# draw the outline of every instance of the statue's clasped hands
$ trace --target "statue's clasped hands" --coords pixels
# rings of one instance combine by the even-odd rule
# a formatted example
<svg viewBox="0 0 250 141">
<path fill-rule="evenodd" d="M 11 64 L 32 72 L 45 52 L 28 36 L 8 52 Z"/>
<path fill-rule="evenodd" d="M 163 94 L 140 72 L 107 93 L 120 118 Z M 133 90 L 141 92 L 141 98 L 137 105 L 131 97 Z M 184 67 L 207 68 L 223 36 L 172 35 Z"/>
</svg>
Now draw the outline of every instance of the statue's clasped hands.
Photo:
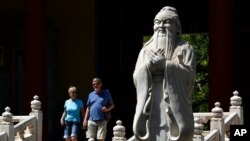
<svg viewBox="0 0 250 141">
<path fill-rule="evenodd" d="M 160 49 L 162 48 L 155 50 L 150 50 L 147 52 L 147 56 L 149 60 L 149 67 L 155 70 L 155 69 L 159 70 L 157 69 L 163 69 L 165 68 L 165 64 L 166 58 L 164 56 L 164 49 Z"/>
</svg>

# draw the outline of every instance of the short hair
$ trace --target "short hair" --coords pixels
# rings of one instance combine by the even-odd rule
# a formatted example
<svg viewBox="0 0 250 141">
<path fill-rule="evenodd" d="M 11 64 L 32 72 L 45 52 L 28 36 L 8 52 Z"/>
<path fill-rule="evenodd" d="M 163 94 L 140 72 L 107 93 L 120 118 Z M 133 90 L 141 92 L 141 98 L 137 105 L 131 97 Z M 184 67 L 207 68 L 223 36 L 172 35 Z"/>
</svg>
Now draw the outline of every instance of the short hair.
<svg viewBox="0 0 250 141">
<path fill-rule="evenodd" d="M 92 80 L 92 82 L 96 81 L 94 82 L 102 83 L 102 80 L 100 78 L 96 77 Z"/>
<path fill-rule="evenodd" d="M 72 93 L 70 92 L 75 91 L 77 92 L 77 88 L 74 86 L 70 86 L 68 90 L 68 93 Z"/>
</svg>

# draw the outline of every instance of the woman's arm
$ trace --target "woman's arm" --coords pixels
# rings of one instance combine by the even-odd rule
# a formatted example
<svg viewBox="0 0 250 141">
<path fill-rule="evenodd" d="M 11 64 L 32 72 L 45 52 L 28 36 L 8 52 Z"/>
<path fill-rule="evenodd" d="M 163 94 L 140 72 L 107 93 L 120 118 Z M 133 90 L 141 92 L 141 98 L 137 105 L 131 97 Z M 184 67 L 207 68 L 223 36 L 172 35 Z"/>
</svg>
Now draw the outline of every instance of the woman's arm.
<svg viewBox="0 0 250 141">
<path fill-rule="evenodd" d="M 87 128 L 87 125 L 89 117 L 89 107 L 87 107 L 86 110 L 83 122 L 83 128 Z"/>
<path fill-rule="evenodd" d="M 64 121 L 66 114 L 66 110 L 64 108 L 64 111 L 61 117 L 60 121 L 61 125 L 64 125 Z"/>
</svg>

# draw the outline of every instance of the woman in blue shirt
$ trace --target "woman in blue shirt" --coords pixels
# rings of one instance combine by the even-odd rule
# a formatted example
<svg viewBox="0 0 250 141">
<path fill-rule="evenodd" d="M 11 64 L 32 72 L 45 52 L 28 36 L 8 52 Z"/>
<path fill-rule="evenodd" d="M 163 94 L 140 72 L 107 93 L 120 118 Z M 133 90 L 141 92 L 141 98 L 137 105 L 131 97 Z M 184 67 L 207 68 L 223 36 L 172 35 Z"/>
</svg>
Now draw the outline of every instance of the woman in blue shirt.
<svg viewBox="0 0 250 141">
<path fill-rule="evenodd" d="M 68 90 L 69 97 L 70 97 L 69 99 L 65 101 L 64 107 L 64 111 L 61 118 L 61 125 L 64 126 L 64 134 L 63 138 L 67 141 L 77 141 L 78 130 L 80 125 L 81 115 L 83 119 L 84 117 L 85 111 L 83 102 L 81 99 L 77 98 L 77 88 L 74 86 L 70 86 Z"/>
</svg>

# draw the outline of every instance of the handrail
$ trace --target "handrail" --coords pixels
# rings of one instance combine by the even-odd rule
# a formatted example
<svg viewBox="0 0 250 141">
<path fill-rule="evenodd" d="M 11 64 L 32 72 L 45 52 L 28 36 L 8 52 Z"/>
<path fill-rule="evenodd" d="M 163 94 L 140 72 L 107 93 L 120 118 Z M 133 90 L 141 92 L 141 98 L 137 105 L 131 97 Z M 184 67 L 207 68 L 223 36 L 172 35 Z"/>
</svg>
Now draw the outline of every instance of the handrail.
<svg viewBox="0 0 250 141">
<path fill-rule="evenodd" d="M 15 128 L 14 134 L 17 134 L 18 131 L 22 131 L 26 130 L 26 128 L 30 126 L 34 126 L 35 129 L 36 127 L 36 117 L 33 115 L 29 116 L 26 116 L 26 119 L 23 120 L 18 123 L 14 126 L 14 130 Z"/>
<path fill-rule="evenodd" d="M 198 117 L 199 118 L 204 122 L 202 123 L 206 123 L 213 117 L 213 113 L 209 112 L 202 112 L 198 113 L 193 113 L 194 117 L 194 119 Z"/>
<path fill-rule="evenodd" d="M 128 141 L 137 141 L 135 137 L 136 136 L 132 136 L 129 140 L 128 138 Z"/>
<path fill-rule="evenodd" d="M 225 128 L 227 132 L 230 128 L 230 125 L 238 124 L 240 120 L 238 114 L 235 112 L 231 113 L 225 120 Z"/>
<path fill-rule="evenodd" d="M 15 115 L 14 117 L 13 115 L 11 122 L 12 122 L 16 123 L 21 121 L 25 119 L 27 116 L 21 116 Z M 4 120 L 3 116 L 0 116 L 0 122 L 4 122 L 4 121 L 3 118 Z"/>
<path fill-rule="evenodd" d="M 201 112 L 197 113 L 193 113 L 195 119 L 196 117 L 200 118 L 203 122 L 203 123 L 207 123 L 213 116 L 213 113 L 211 112 Z M 223 112 L 223 117 L 226 118 L 230 115 L 232 114 L 229 112 Z"/>
<path fill-rule="evenodd" d="M 215 129 L 211 131 L 210 130 L 209 134 L 206 135 L 204 139 L 206 141 L 218 141 L 219 139 L 219 131 L 216 129 Z"/>
<path fill-rule="evenodd" d="M 7 133 L 8 132 L 3 131 L 1 132 L 0 133 L 0 141 L 7 141 L 8 136 Z"/>
</svg>

